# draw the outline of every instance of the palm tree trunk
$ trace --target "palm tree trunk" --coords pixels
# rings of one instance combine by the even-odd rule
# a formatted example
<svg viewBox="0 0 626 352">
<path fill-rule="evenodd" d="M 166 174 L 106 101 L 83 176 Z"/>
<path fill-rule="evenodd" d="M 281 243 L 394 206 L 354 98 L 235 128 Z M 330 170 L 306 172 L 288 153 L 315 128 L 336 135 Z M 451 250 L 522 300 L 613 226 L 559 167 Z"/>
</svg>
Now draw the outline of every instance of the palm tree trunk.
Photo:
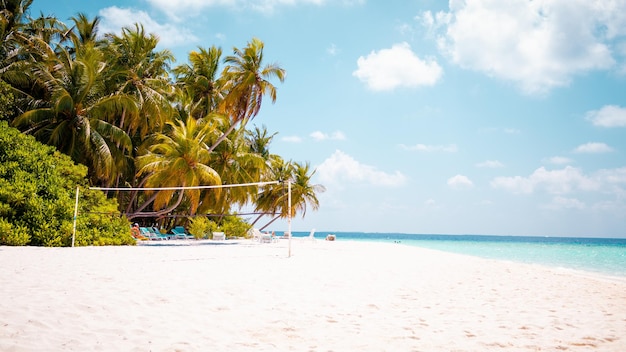
<svg viewBox="0 0 626 352">
<path fill-rule="evenodd" d="M 237 125 L 237 123 L 233 123 L 226 132 L 221 135 L 216 141 L 209 149 L 208 152 L 210 153 L 232 132 Z"/>
<path fill-rule="evenodd" d="M 155 193 L 140 206 L 135 210 L 135 213 L 139 213 L 155 200 L 157 196 L 157 193 Z"/>
<path fill-rule="evenodd" d="M 132 206 L 134 203 L 136 199 L 138 192 L 137 190 L 131 192 L 131 197 L 130 197 L 126 211 L 126 213 L 130 213 L 131 211 Z M 149 177 L 145 176 L 137 187 L 141 188 L 145 183 Z M 136 211 L 139 211 L 149 204 L 150 201 L 151 203 L 154 199 L 151 200 L 143 204 L 142 207 L 137 209 Z"/>
<path fill-rule="evenodd" d="M 132 214 L 128 214 L 127 217 L 130 220 L 134 218 L 141 217 L 157 217 L 163 215 L 172 211 L 178 207 L 182 201 L 184 195 L 184 191 L 182 189 L 177 199 L 174 204 L 167 208 L 158 211 L 148 212 L 141 212 L 146 206 L 156 198 L 157 194 L 156 193 L 138 209 L 138 211 Z"/>
<path fill-rule="evenodd" d="M 275 221 L 279 218 L 280 218 L 280 215 L 275 216 L 271 221 L 270 221 L 265 225 L 258 230 L 262 231 Z"/>
<path fill-rule="evenodd" d="M 262 213 L 260 214 L 259 214 L 257 218 L 251 223 L 251 226 L 254 227 L 254 226 L 263 216 L 267 215 L 271 214 L 270 213 Z M 275 211 L 273 214 L 272 212 L 271 215 L 274 216 L 276 215 Z"/>
</svg>

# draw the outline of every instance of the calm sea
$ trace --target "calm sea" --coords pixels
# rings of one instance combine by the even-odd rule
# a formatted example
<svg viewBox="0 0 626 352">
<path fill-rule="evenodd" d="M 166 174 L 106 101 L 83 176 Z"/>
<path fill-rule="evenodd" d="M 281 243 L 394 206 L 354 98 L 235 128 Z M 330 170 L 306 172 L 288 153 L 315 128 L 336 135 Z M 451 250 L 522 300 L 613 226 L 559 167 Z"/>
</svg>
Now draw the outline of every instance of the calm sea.
<svg viewBox="0 0 626 352">
<path fill-rule="evenodd" d="M 343 240 L 396 243 L 493 259 L 500 259 L 587 271 L 626 278 L 626 239 L 582 238 L 545 237 L 497 236 L 475 235 L 423 235 L 388 233 L 334 232 L 339 242 Z M 324 239 L 329 232 L 315 232 L 315 238 Z M 294 232 L 294 237 L 304 237 L 310 234 L 303 232 Z"/>
</svg>

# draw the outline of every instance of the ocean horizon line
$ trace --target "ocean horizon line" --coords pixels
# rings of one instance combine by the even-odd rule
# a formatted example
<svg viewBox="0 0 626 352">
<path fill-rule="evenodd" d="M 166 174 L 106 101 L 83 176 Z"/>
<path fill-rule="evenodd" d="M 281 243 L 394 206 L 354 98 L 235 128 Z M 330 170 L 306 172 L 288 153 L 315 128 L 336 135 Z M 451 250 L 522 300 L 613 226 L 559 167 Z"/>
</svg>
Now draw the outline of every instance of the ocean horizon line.
<svg viewBox="0 0 626 352">
<path fill-rule="evenodd" d="M 383 235 L 394 236 L 408 236 L 425 237 L 429 236 L 446 237 L 473 237 L 496 238 L 514 238 L 518 239 L 522 238 L 535 239 L 573 239 L 596 240 L 621 240 L 626 241 L 626 235 L 623 237 L 601 236 L 596 236 L 588 235 L 584 236 L 572 235 L 524 235 L 502 234 L 491 234 L 469 233 L 460 234 L 448 233 L 421 233 L 399 232 L 358 231 L 343 231 L 321 230 L 315 230 L 315 236 L 326 234 L 333 234 L 337 235 L 346 234 L 359 234 L 377 236 Z M 292 231 L 295 237 L 302 237 L 295 234 L 310 235 L 311 230 L 298 230 L 296 231 Z"/>
</svg>

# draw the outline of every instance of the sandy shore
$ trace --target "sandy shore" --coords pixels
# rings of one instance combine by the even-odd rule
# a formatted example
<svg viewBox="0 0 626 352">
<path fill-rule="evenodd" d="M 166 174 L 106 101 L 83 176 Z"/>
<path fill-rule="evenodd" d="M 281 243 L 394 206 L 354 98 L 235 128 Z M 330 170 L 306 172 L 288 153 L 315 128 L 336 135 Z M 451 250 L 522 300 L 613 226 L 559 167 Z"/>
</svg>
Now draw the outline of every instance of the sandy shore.
<svg viewBox="0 0 626 352">
<path fill-rule="evenodd" d="M 287 240 L 270 244 L 245 243 L 225 245 L 54 248 L 26 248 L 0 247 L 0 351 L 410 351 L 626 351 L 626 282 L 537 266 L 487 260 L 392 244 L 292 240 L 292 257 L 287 258 Z"/>
</svg>

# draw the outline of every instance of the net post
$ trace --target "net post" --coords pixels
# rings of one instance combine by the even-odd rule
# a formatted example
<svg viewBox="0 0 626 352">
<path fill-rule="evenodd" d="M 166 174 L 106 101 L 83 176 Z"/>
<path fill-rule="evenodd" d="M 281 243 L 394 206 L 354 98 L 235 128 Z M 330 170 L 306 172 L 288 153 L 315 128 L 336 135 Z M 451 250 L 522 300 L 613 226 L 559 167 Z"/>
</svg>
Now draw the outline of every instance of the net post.
<svg viewBox="0 0 626 352">
<path fill-rule="evenodd" d="M 76 190 L 75 205 L 73 221 L 73 229 L 71 246 L 74 247 L 75 243 L 76 227 L 77 218 L 78 208 L 79 190 L 79 186 L 77 186 Z"/>
<path fill-rule="evenodd" d="M 291 257 L 291 243 L 292 239 L 291 224 L 291 205 L 292 207 L 291 200 L 291 180 L 287 180 L 288 186 L 288 232 L 289 236 L 288 243 L 288 257 Z"/>
</svg>

